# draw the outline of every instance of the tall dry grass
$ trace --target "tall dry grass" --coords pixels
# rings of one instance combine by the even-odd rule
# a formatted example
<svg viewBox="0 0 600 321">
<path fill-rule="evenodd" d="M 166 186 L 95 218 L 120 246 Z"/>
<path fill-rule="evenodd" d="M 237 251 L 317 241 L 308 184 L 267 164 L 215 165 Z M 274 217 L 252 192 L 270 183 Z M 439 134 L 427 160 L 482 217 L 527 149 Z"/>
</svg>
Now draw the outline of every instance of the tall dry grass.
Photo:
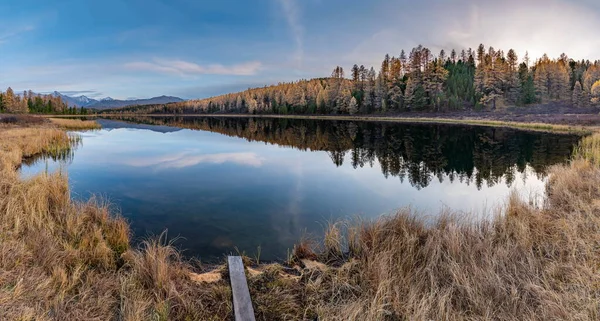
<svg viewBox="0 0 600 321">
<path fill-rule="evenodd" d="M 544 208 L 535 208 L 519 199 L 515 194 L 510 197 L 504 214 L 488 221 L 470 222 L 447 213 L 432 225 L 426 224 L 408 210 L 366 224 L 354 225 L 343 235 L 334 224 L 324 240 L 337 251 L 337 244 L 345 243 L 349 255 L 340 265 L 308 278 L 305 286 L 312 310 L 322 320 L 599 320 L 600 315 L 600 171 L 597 161 L 600 135 L 582 141 L 577 155 L 569 165 L 557 166 L 552 169 L 547 187 L 547 199 Z M 325 246 L 325 250 L 320 256 L 324 261 L 330 258 L 331 246 Z M 340 236 L 337 241 L 331 239 L 335 236 Z"/>
<path fill-rule="evenodd" d="M 225 282 L 208 286 L 200 286 L 189 277 L 194 267 L 182 262 L 174 248 L 160 240 L 146 242 L 141 249 L 130 248 L 129 227 L 125 220 L 113 214 L 109 206 L 93 199 L 84 203 L 73 202 L 70 197 L 67 177 L 62 174 L 42 174 L 30 179 L 21 179 L 16 170 L 22 158 L 45 152 L 53 152 L 71 148 L 74 139 L 59 129 L 45 127 L 15 128 L 0 127 L 0 249 L 0 319 L 13 320 L 228 320 L 232 308 L 227 302 L 229 293 Z"/>
<path fill-rule="evenodd" d="M 600 135 L 591 135 L 583 138 L 580 143 L 578 147 L 575 149 L 574 158 L 578 159 L 582 159 L 589 162 L 594 165 L 600 167 Z"/>
<path fill-rule="evenodd" d="M 67 118 L 49 118 L 50 122 L 61 128 L 69 130 L 89 130 L 100 129 L 101 125 L 96 122 L 97 121 L 91 120 L 87 120 Z"/>
<path fill-rule="evenodd" d="M 248 282 L 258 320 L 388 320 L 600 320 L 600 171 L 596 158 L 598 146 L 584 140 L 571 164 L 552 168 L 547 187 L 547 201 L 543 207 L 532 207 L 514 195 L 508 200 L 505 213 L 490 220 L 471 222 L 446 213 L 436 222 L 427 224 L 408 209 L 372 222 L 332 223 L 319 250 L 309 239 L 297 245 L 288 267 L 281 264 L 263 265 L 248 271 Z M 70 199 L 66 175 L 41 175 L 23 181 L 14 170 L 23 157 L 68 147 L 73 143 L 64 132 L 51 128 L 0 128 L 0 301 L 0 317 L 9 320 L 231 320 L 231 298 L 226 269 L 220 267 L 222 277 L 215 281 L 201 282 L 191 276 L 204 270 L 185 261 L 163 237 L 148 240 L 139 248 L 131 248 L 127 222 L 111 213 L 109 206 L 94 200 L 80 204 Z"/>
</svg>

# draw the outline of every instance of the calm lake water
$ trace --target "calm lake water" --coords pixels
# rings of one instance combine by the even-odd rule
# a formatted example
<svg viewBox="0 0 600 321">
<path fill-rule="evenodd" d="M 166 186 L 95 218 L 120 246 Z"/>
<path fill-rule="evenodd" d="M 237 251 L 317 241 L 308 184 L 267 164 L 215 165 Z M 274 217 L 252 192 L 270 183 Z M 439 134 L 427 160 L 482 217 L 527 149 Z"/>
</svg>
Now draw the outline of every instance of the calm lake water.
<svg viewBox="0 0 600 321">
<path fill-rule="evenodd" d="M 158 117 L 99 121 L 104 127 L 99 131 L 81 133 L 82 145 L 64 160 L 41 159 L 23 165 L 22 174 L 27 177 L 39 172 L 65 169 L 68 173 L 74 199 L 86 199 L 93 195 L 99 195 L 111 201 L 130 222 L 136 239 L 159 234 L 168 228 L 168 237 L 183 236 L 177 243 L 187 256 L 198 256 L 205 261 L 239 249 L 252 256 L 261 247 L 261 259 L 281 259 L 305 233 L 319 235 L 328 221 L 357 216 L 371 219 L 409 205 L 427 217 L 434 217 L 445 207 L 478 215 L 502 205 L 513 188 L 526 198 L 543 196 L 546 173 L 548 166 L 566 161 L 579 137 L 574 136 L 520 131 L 510 129 L 446 125 L 252 118 Z"/>
</svg>

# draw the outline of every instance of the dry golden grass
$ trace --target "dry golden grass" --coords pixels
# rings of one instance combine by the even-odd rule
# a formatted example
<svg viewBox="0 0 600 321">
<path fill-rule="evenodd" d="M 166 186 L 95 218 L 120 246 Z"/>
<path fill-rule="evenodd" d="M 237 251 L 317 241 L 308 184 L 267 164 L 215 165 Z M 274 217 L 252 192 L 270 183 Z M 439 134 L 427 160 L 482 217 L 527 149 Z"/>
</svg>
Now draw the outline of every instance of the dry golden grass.
<svg viewBox="0 0 600 321">
<path fill-rule="evenodd" d="M 228 320 L 231 310 L 225 281 L 215 285 L 200 287 L 190 278 L 191 266 L 182 263 L 176 251 L 168 244 L 162 244 L 160 240 L 146 242 L 140 250 L 130 248 L 128 224 L 121 218 L 112 214 L 108 206 L 93 199 L 85 203 L 74 202 L 70 198 L 67 177 L 59 173 L 50 175 L 44 174 L 25 180 L 21 179 L 16 170 L 22 158 L 45 152 L 57 152 L 70 148 L 75 140 L 62 131 L 54 128 L 26 128 L 0 127 L 0 228 L 0 319 L 17 320 Z"/>
<path fill-rule="evenodd" d="M 570 165 L 553 167 L 547 187 L 548 198 L 544 207 L 540 209 L 534 208 L 514 195 L 510 197 L 505 213 L 489 221 L 469 222 L 450 215 L 444 215 L 433 225 L 426 224 L 407 210 L 371 223 L 352 225 L 344 238 L 337 225 L 332 225 L 325 239 L 325 243 L 334 244 L 346 243 L 347 257 L 326 272 L 308 279 L 305 288 L 310 299 L 310 309 L 322 320 L 594 320 L 600 319 L 600 210 L 600 168 L 590 161 L 597 160 L 598 146 L 584 140 L 579 148 L 581 157 L 576 156 Z M 320 256 L 323 261 L 330 259 L 330 246 Z M 588 139 L 597 142 L 600 136 Z M 337 242 L 330 238 L 340 236 Z"/>
<path fill-rule="evenodd" d="M 102 127 L 96 121 L 92 120 L 71 119 L 67 118 L 50 118 L 51 122 L 61 128 L 69 130 L 88 130 L 99 129 Z"/>
<path fill-rule="evenodd" d="M 590 162 L 594 165 L 600 167 L 600 135 L 592 135 L 583 138 L 580 143 L 578 147 L 575 151 L 575 158 L 581 158 L 586 160 Z"/>
<path fill-rule="evenodd" d="M 278 264 L 257 266 L 247 277 L 258 320 L 334 320 L 600 320 L 600 183 L 600 171 L 597 160 L 599 144 L 584 140 L 570 165 L 553 167 L 547 187 L 548 198 L 543 208 L 535 208 L 513 196 L 508 201 L 505 213 L 487 221 L 471 222 L 446 214 L 436 222 L 427 224 L 408 210 L 371 222 L 331 223 L 320 251 L 310 240 L 297 245 L 289 267 Z M 9 320 L 231 320 L 231 297 L 226 269 L 221 267 L 222 278 L 214 278 L 214 282 L 197 282 L 194 273 L 203 272 L 202 268 L 184 262 L 174 248 L 161 237 L 144 242 L 139 249 L 131 249 L 127 222 L 111 213 L 108 206 L 93 200 L 84 204 L 70 200 L 67 179 L 63 174 L 42 175 L 26 180 L 20 179 L 15 169 L 23 157 L 68 148 L 74 142 L 63 132 L 50 128 L 0 128 L 0 292 L 0 317 Z M 306 258 L 323 261 L 327 265 L 310 262 Z M 599 136 L 589 139 L 597 143 Z"/>
</svg>

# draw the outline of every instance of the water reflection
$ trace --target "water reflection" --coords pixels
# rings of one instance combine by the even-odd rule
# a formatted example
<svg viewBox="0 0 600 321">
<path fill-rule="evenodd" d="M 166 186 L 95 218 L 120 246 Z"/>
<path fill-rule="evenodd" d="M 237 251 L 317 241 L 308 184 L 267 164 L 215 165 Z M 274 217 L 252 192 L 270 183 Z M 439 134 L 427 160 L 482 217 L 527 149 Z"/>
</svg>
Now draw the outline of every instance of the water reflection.
<svg viewBox="0 0 600 321">
<path fill-rule="evenodd" d="M 58 148 L 52 148 L 44 152 L 33 155 L 34 156 L 24 157 L 22 160 L 21 166 L 31 167 L 42 164 L 46 167 L 46 172 L 51 163 L 55 165 L 59 163 L 61 168 L 69 165 L 73 161 L 76 150 L 81 146 L 82 140 L 79 134 L 73 133 L 69 133 L 69 147 L 57 149 Z"/>
<path fill-rule="evenodd" d="M 250 141 L 259 141 L 306 150 L 326 151 L 334 164 L 339 167 L 343 165 L 347 155 L 354 169 L 372 165 L 379 162 L 383 176 L 399 177 L 402 182 L 406 180 L 417 189 L 427 187 L 434 178 L 441 183 L 446 179 L 466 184 L 474 184 L 480 189 L 483 185 L 492 186 L 503 180 L 510 187 L 516 178 L 515 173 L 524 173 L 527 165 L 532 167 L 536 175 L 543 178 L 548 167 L 568 159 L 579 137 L 575 135 L 560 135 L 503 128 L 433 124 L 400 124 L 373 122 L 327 121 L 296 119 L 264 118 L 171 117 L 143 117 L 134 119 L 120 118 L 126 121 L 142 122 L 148 124 L 172 126 L 215 132 L 230 136 L 242 137 Z"/>
<path fill-rule="evenodd" d="M 73 199 L 86 199 L 92 194 L 101 195 L 114 203 L 131 224 L 136 241 L 149 234 L 158 234 L 167 228 L 171 237 L 185 237 L 179 243 L 185 254 L 199 256 L 204 260 L 221 256 L 237 248 L 251 255 L 260 245 L 263 259 L 285 258 L 286 252 L 306 232 L 319 236 L 324 222 L 357 215 L 370 218 L 410 205 L 425 214 L 435 215 L 443 207 L 477 213 L 504 201 L 513 187 L 528 193 L 542 193 L 547 167 L 568 159 L 577 137 L 494 128 L 439 125 L 415 125 L 368 122 L 327 121 L 253 118 L 168 117 L 125 119 L 136 123 L 129 123 L 118 120 L 101 120 L 103 130 L 81 134 L 84 144 L 61 165 L 61 161 L 24 165 L 21 172 L 26 175 L 67 165 Z"/>
</svg>

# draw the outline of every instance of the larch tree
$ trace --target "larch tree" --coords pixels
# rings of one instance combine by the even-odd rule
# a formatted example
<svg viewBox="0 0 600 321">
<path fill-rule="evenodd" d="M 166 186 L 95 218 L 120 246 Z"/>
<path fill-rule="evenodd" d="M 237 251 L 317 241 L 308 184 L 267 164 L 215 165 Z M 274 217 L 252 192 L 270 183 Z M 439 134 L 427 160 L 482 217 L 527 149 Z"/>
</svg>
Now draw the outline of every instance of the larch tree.
<svg viewBox="0 0 600 321">
<path fill-rule="evenodd" d="M 600 80 L 598 80 L 592 85 L 591 92 L 592 100 L 590 101 L 595 104 L 600 103 Z"/>
<path fill-rule="evenodd" d="M 583 81 L 582 86 L 585 93 L 591 94 L 591 90 L 594 83 L 600 80 L 600 64 L 593 64 L 595 65 L 590 65 L 584 73 L 583 76 Z"/>
<path fill-rule="evenodd" d="M 20 108 L 18 98 L 14 93 L 13 89 L 10 87 L 8 87 L 4 96 L 4 102 L 5 110 L 10 113 L 18 113 Z"/>
<path fill-rule="evenodd" d="M 572 102 L 573 106 L 578 107 L 584 107 L 587 105 L 586 101 L 581 84 L 578 80 L 575 84 L 574 89 L 572 95 Z"/>
<path fill-rule="evenodd" d="M 435 108 L 438 112 L 440 108 L 444 99 L 444 84 L 448 76 L 448 71 L 443 67 L 444 56 L 442 52 L 440 56 L 441 57 L 431 62 L 427 69 L 424 82 L 425 91 L 430 99 L 430 102 L 434 108 Z"/>
</svg>

